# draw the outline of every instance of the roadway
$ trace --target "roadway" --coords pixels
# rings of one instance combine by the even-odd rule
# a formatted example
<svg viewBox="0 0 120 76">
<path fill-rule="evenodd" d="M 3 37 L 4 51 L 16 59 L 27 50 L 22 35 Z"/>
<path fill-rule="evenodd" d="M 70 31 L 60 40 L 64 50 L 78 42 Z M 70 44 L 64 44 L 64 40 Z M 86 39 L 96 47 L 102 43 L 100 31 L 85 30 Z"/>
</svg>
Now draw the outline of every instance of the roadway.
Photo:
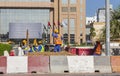
<svg viewBox="0 0 120 76">
<path fill-rule="evenodd" d="M 82 73 L 76 74 L 72 74 L 66 73 L 68 74 L 0 74 L 0 76 L 120 76 L 120 73 L 91 73 L 93 74 L 89 73 L 84 73 L 80 74 Z"/>
</svg>

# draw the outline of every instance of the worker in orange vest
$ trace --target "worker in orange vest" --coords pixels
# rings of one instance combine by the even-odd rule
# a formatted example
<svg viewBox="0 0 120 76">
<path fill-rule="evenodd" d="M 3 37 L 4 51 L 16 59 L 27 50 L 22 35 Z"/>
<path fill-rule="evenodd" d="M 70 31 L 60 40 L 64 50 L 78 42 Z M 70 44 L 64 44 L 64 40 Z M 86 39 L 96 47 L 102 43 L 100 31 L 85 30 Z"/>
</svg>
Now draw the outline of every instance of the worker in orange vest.
<svg viewBox="0 0 120 76">
<path fill-rule="evenodd" d="M 101 49 L 102 51 L 102 47 L 99 41 L 96 41 L 96 44 L 94 48 L 94 55 L 100 56 L 102 52 Z"/>
<path fill-rule="evenodd" d="M 55 47 L 54 48 L 54 52 L 60 52 L 61 50 L 62 38 L 63 37 L 59 34 L 57 29 L 56 28 L 52 34 L 53 38 L 54 36 L 54 41 Z"/>
</svg>

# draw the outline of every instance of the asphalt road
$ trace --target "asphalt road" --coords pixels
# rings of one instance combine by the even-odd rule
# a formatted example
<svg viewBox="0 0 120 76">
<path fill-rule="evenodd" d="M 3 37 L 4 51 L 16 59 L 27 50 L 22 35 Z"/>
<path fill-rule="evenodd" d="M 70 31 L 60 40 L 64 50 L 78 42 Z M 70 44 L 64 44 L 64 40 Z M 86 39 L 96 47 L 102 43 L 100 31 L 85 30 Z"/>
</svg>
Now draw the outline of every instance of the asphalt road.
<svg viewBox="0 0 120 76">
<path fill-rule="evenodd" d="M 92 73 L 94 74 L 89 73 L 85 74 L 86 73 L 82 74 L 81 73 L 79 74 L 0 74 L 0 76 L 120 76 L 120 73 L 105 73 L 107 74 L 103 73 Z"/>
</svg>

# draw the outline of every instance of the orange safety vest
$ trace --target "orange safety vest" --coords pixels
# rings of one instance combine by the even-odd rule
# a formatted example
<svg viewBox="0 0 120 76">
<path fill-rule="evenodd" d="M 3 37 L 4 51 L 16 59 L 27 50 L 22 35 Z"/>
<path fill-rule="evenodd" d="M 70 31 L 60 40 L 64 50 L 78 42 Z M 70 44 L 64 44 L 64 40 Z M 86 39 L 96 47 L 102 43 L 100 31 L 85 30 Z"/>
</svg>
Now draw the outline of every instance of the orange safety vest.
<svg viewBox="0 0 120 76">
<path fill-rule="evenodd" d="M 101 45 L 99 43 L 97 47 L 95 50 L 95 54 L 96 54 L 100 55 L 101 53 Z"/>
<path fill-rule="evenodd" d="M 61 35 L 59 33 L 57 38 L 54 38 L 54 43 L 57 44 L 62 44 Z"/>
</svg>

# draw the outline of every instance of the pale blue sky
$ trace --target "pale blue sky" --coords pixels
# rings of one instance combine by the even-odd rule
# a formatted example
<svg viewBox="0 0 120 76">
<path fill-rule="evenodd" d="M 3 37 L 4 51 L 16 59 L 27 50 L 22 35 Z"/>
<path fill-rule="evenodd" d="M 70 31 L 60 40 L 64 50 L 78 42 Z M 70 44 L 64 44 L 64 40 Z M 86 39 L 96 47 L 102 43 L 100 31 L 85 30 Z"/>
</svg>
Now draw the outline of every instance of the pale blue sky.
<svg viewBox="0 0 120 76">
<path fill-rule="evenodd" d="M 98 8 L 101 8 L 105 6 L 105 0 L 86 0 L 86 15 L 87 17 L 94 16 Z M 119 7 L 117 6 L 120 5 L 120 0 L 110 0 L 110 2 L 113 6 L 113 8 Z"/>
</svg>

